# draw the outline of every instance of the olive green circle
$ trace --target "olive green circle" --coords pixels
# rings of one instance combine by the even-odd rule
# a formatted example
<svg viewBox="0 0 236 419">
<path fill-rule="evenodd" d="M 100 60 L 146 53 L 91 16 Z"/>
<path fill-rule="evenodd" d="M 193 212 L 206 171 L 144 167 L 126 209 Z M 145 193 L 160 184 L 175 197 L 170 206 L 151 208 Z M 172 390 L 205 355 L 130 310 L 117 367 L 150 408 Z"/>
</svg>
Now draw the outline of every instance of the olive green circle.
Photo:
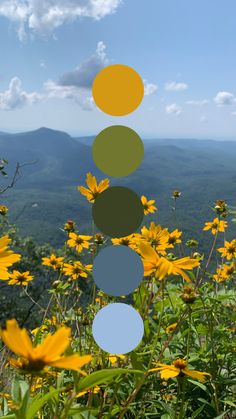
<svg viewBox="0 0 236 419">
<path fill-rule="evenodd" d="M 139 196 L 132 190 L 125 187 L 115 186 L 109 188 L 97 196 L 92 208 L 92 213 L 95 225 L 103 233 L 111 237 L 116 237 L 118 238 L 126 236 L 135 232 L 141 225 L 144 215 L 143 205 Z"/>
<path fill-rule="evenodd" d="M 93 144 L 92 151 L 93 159 L 98 168 L 108 176 L 119 177 L 127 176 L 135 171 L 140 165 L 144 156 L 144 146 L 142 140 L 136 132 L 130 128 L 120 125 L 114 125 L 102 130 L 97 136 Z"/>
</svg>

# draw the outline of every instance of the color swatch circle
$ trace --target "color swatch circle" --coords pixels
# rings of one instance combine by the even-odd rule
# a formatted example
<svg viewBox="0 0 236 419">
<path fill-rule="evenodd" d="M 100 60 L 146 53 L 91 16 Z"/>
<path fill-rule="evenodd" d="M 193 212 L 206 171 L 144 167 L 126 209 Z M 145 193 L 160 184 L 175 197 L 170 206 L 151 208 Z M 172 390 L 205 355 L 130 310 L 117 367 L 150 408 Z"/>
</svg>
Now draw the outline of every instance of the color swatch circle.
<svg viewBox="0 0 236 419">
<path fill-rule="evenodd" d="M 132 306 L 122 303 L 112 303 L 114 304 L 109 304 L 101 309 L 95 316 L 92 327 L 92 332 L 94 339 L 99 347 L 106 352 L 114 354 L 125 354 L 135 349 L 141 341 L 144 333 L 144 326 L 143 321 L 140 315 Z"/>
<path fill-rule="evenodd" d="M 112 296 L 121 296 L 130 294 L 137 288 L 138 288 L 143 278 L 144 270 L 142 261 L 139 255 L 133 250 L 126 246 L 119 245 L 121 246 L 109 246 L 101 250 L 95 258 L 93 264 L 92 276 L 99 289 Z"/>
<path fill-rule="evenodd" d="M 144 156 L 144 146 L 142 140 L 136 132 L 130 128 L 120 125 L 115 125 L 107 128 L 100 132 L 93 143 L 92 151 L 93 159 L 98 168 L 108 176 L 118 177 L 127 176 L 134 172 L 140 165 Z"/>
<path fill-rule="evenodd" d="M 97 106 L 104 112 L 113 116 L 121 116 L 126 115 L 134 111 L 140 104 L 144 95 L 144 86 L 142 78 L 139 75 L 134 69 L 126 65 L 118 64 L 113 64 L 105 67 L 98 73 L 94 80 L 92 88 L 92 95 Z"/>
<path fill-rule="evenodd" d="M 116 237 L 118 238 L 123 237 L 135 232 L 141 225 L 144 215 L 143 205 L 139 196 L 135 192 L 128 188 L 119 186 L 115 186 L 109 188 L 101 193 L 96 199 L 92 208 L 92 213 L 95 225 L 103 233 L 111 237 Z"/>
</svg>

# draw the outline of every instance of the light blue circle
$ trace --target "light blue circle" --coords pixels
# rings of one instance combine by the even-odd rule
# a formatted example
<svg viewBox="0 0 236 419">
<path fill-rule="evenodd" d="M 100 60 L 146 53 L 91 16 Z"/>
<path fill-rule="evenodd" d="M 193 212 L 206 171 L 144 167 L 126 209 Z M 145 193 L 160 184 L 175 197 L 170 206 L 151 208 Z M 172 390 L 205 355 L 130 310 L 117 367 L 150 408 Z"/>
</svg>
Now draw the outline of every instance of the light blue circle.
<svg viewBox="0 0 236 419">
<path fill-rule="evenodd" d="M 130 352 L 138 346 L 142 339 L 144 332 L 144 326 L 143 321 L 139 313 L 130 305 L 122 303 L 112 303 L 102 308 L 95 316 L 92 327 L 92 331 L 94 339 L 99 347 L 106 352 L 113 354 L 125 354 Z"/>
</svg>

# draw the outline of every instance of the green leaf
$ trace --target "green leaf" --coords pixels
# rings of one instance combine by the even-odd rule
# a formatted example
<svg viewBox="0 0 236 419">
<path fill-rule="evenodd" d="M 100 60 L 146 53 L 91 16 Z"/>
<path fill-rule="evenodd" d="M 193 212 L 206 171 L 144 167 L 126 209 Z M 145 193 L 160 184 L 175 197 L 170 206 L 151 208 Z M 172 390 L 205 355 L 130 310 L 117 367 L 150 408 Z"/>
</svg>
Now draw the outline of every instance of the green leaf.
<svg viewBox="0 0 236 419">
<path fill-rule="evenodd" d="M 236 407 L 236 404 L 229 400 L 221 400 L 222 403 L 223 401 L 223 403 L 233 407 Z"/>
<path fill-rule="evenodd" d="M 162 407 L 166 413 L 167 414 L 168 414 L 170 418 L 174 418 L 175 414 L 175 412 L 167 403 L 160 401 L 159 402 L 159 403 Z"/>
<path fill-rule="evenodd" d="M 134 352 L 131 352 L 130 356 L 132 367 L 137 370 L 143 370 L 143 365 L 142 360 L 140 355 L 139 357 L 137 353 L 133 351 Z"/>
<path fill-rule="evenodd" d="M 228 411 L 225 412 L 218 416 L 213 419 L 221 419 L 225 417 Z"/>
<path fill-rule="evenodd" d="M 112 381 L 113 379 L 114 378 L 120 375 L 127 374 L 143 374 L 143 372 L 138 370 L 126 369 L 118 368 L 116 369 L 106 369 L 98 371 L 97 371 L 82 379 L 80 381 L 78 385 L 78 391 L 83 391 L 87 389 L 95 387 L 97 385 L 101 384 L 105 384 Z"/>
<path fill-rule="evenodd" d="M 203 384 L 199 382 L 188 378 L 188 381 L 199 387 L 204 391 L 206 392 L 208 391 L 207 387 Z"/>
<path fill-rule="evenodd" d="M 20 393 L 19 382 L 17 380 L 13 380 L 11 388 L 11 395 L 13 400 L 17 405 L 20 401 Z"/>
<path fill-rule="evenodd" d="M 205 404 L 202 405 L 202 406 L 193 412 L 191 418 L 194 419 L 199 417 L 199 415 L 205 407 Z"/>
<path fill-rule="evenodd" d="M 81 406 L 76 409 L 75 410 L 73 406 L 72 410 L 71 408 L 68 414 L 69 416 L 75 418 L 73 417 L 83 418 L 88 417 L 91 419 L 98 417 L 93 415 L 97 415 L 98 411 L 97 409 L 89 409 L 86 407 Z M 86 415 L 88 416 L 85 416 Z"/>
<path fill-rule="evenodd" d="M 149 339 L 151 331 L 150 332 L 149 319 L 146 319 L 144 322 L 144 328 L 145 336 L 148 340 Z"/>
<path fill-rule="evenodd" d="M 90 413 L 92 412 L 84 412 L 86 413 L 76 414 L 76 416 L 74 416 L 74 419 L 94 419 L 98 418 L 94 416 Z"/>
<path fill-rule="evenodd" d="M 44 396 L 40 398 L 37 396 L 33 399 L 31 404 L 28 408 L 26 415 L 26 419 L 34 419 L 35 416 L 37 412 L 39 412 L 46 402 L 61 391 L 64 389 L 59 389 L 61 390 L 52 390 Z"/>
</svg>

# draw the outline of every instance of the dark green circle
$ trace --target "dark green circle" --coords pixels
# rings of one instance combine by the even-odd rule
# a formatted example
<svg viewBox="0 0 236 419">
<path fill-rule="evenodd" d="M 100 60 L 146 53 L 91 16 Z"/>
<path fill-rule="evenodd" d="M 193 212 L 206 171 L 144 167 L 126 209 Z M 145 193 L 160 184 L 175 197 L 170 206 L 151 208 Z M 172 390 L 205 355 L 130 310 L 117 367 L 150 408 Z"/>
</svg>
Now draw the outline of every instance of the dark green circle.
<svg viewBox="0 0 236 419">
<path fill-rule="evenodd" d="M 120 125 L 115 125 L 106 128 L 99 133 L 95 139 L 93 144 L 92 151 L 93 159 L 98 168 L 108 176 L 118 177 L 127 176 L 134 172 L 140 165 L 144 156 L 144 146 L 142 140 L 136 132 L 130 128 Z"/>
<path fill-rule="evenodd" d="M 144 215 L 143 205 L 139 196 L 132 190 L 125 187 L 115 186 L 107 189 L 98 196 L 93 204 L 92 211 L 94 222 L 98 229 L 103 233 L 111 237 L 116 237 L 118 238 L 126 236 L 135 232 L 141 225 Z"/>
</svg>

